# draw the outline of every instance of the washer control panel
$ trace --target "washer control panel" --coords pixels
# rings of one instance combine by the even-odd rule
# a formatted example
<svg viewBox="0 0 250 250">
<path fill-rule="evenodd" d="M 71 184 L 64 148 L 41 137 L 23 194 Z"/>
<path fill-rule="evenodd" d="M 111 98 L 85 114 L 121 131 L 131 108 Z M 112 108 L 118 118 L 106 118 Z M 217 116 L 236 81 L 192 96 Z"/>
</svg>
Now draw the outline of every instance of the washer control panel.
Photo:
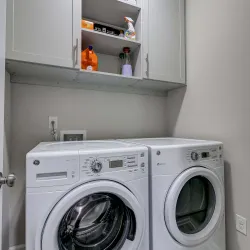
<svg viewBox="0 0 250 250">
<path fill-rule="evenodd" d="M 97 160 L 94 160 L 90 163 L 90 167 L 93 173 L 97 173 L 101 172 L 102 168 L 102 162 L 101 162 Z"/>
<path fill-rule="evenodd" d="M 147 155 L 145 152 L 141 152 L 138 154 L 119 155 L 109 156 L 81 156 L 80 163 L 81 161 L 81 173 L 88 176 L 100 175 L 104 173 L 122 171 L 126 171 L 130 173 L 140 172 L 141 173 L 146 173 L 147 163 L 148 160 Z"/>
</svg>

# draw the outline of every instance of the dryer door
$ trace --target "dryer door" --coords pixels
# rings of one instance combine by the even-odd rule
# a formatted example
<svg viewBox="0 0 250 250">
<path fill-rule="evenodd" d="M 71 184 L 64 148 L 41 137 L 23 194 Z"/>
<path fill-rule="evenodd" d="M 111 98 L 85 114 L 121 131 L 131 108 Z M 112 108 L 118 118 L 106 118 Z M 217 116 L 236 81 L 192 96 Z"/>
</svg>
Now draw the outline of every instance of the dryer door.
<svg viewBox="0 0 250 250">
<path fill-rule="evenodd" d="M 176 178 L 168 192 L 165 205 L 165 221 L 168 229 L 173 238 L 182 245 L 191 247 L 198 245 L 210 238 L 219 225 L 224 215 L 224 186 L 216 174 L 212 171 L 202 167 L 194 167 L 185 171 Z"/>
<path fill-rule="evenodd" d="M 49 215 L 41 232 L 40 239 L 37 243 L 37 249 L 46 250 L 70 250 L 74 249 L 81 250 L 128 250 L 137 249 L 140 244 L 144 229 L 145 217 L 144 210 L 140 205 L 137 199 L 132 192 L 120 184 L 112 181 L 97 181 L 86 183 L 72 190 L 57 203 Z"/>
</svg>

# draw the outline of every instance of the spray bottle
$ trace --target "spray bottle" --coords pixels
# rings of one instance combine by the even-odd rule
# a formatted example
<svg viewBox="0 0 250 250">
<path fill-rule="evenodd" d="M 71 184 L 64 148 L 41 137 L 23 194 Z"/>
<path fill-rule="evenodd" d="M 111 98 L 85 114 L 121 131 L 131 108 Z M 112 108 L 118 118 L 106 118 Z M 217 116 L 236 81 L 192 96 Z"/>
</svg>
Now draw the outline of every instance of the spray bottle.
<svg viewBox="0 0 250 250">
<path fill-rule="evenodd" d="M 136 39 L 136 34 L 135 29 L 133 25 L 134 22 L 132 18 L 128 17 L 126 17 L 124 18 L 126 23 L 128 24 L 128 28 L 125 32 L 124 38 L 127 39 L 137 40 Z"/>
</svg>

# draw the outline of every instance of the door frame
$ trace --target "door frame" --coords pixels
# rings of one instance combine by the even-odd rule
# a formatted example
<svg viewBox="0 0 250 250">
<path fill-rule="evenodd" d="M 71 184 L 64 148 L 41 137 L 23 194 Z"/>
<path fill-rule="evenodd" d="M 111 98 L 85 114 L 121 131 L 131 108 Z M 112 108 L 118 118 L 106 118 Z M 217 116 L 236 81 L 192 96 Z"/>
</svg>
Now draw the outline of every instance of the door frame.
<svg viewBox="0 0 250 250">
<path fill-rule="evenodd" d="M 5 108 L 5 54 L 6 32 L 6 0 L 1 0 L 0 3 L 0 172 L 4 173 L 7 171 L 4 171 L 6 166 L 4 163 L 5 157 L 4 151 L 5 143 L 4 120 L 5 114 L 4 116 Z M 9 248 L 9 239 L 8 225 L 5 224 L 9 222 L 8 218 L 9 218 L 8 210 L 6 209 L 7 203 L 6 205 L 7 199 L 4 203 L 2 198 L 6 197 L 5 193 L 7 190 L 3 186 L 0 190 L 0 250 L 7 249 Z"/>
</svg>

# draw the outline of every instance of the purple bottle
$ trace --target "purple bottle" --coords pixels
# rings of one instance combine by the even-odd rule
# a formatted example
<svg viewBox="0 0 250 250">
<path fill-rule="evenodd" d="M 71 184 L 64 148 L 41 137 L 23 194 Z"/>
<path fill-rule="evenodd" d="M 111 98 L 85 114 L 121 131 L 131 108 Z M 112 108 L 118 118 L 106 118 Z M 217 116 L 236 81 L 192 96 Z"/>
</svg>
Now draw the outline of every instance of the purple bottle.
<svg viewBox="0 0 250 250">
<path fill-rule="evenodd" d="M 124 56 L 124 61 L 122 67 L 122 75 L 127 76 L 132 76 L 132 67 L 130 57 L 130 49 L 129 47 L 125 47 L 123 48 Z"/>
</svg>

